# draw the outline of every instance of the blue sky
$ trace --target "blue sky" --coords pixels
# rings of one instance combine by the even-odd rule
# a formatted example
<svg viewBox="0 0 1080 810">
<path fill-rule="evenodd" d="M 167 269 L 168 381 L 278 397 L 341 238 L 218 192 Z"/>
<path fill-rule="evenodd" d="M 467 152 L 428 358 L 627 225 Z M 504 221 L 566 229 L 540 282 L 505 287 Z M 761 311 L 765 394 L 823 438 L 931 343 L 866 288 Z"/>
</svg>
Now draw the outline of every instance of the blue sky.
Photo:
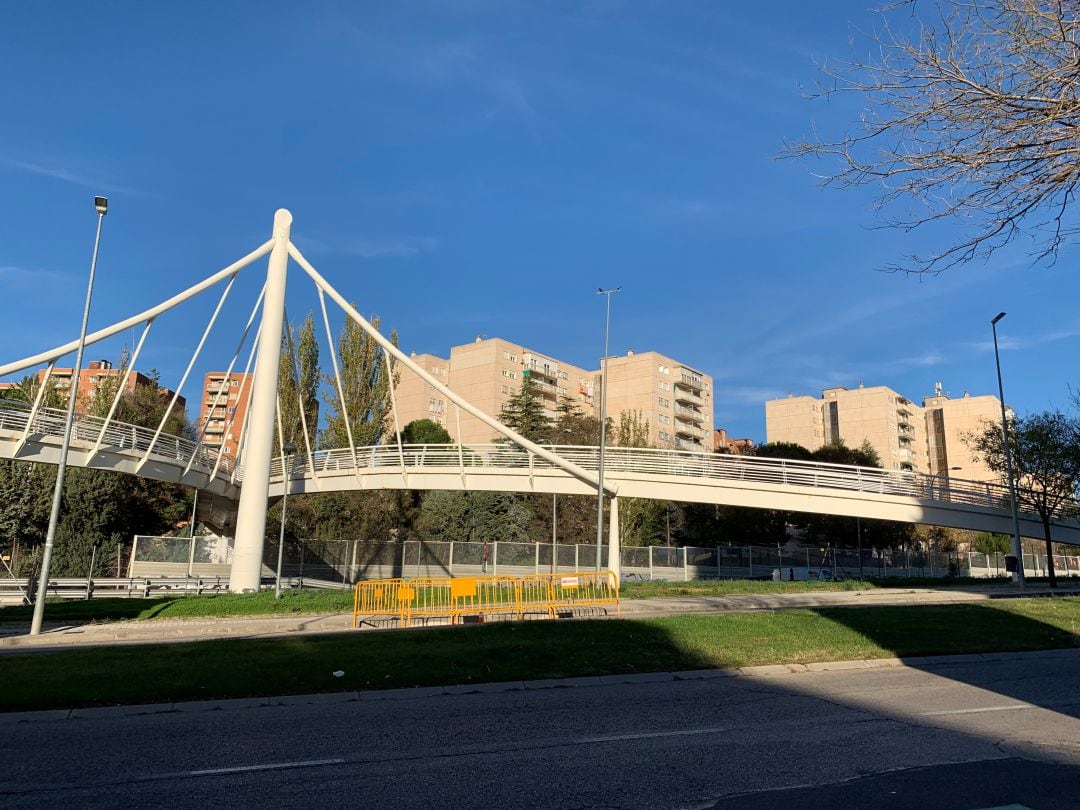
<svg viewBox="0 0 1080 810">
<path fill-rule="evenodd" d="M 366 313 L 378 313 L 406 350 L 441 353 L 480 334 L 503 337 L 591 368 L 602 352 L 603 302 L 595 288 L 623 286 L 613 302 L 611 351 L 657 350 L 704 370 L 717 380 L 716 423 L 763 441 L 765 397 L 817 393 L 827 385 L 885 384 L 919 400 L 940 380 L 951 395 L 992 393 L 996 387 L 988 321 L 1001 309 L 1007 399 L 1022 412 L 1066 404 L 1078 374 L 1080 277 L 1070 250 L 1053 266 L 1032 266 L 1023 249 L 922 280 L 878 271 L 931 238 L 876 228 L 871 193 L 819 189 L 812 164 L 775 159 L 786 138 L 845 129 L 859 112 L 851 101 L 808 102 L 800 94 L 816 77 L 815 59 L 844 56 L 854 29 L 873 24 L 865 3 L 511 2 L 370 3 L 8 4 L 0 33 L 0 189 L 0 308 L 7 361 L 76 337 L 94 224 L 93 193 L 111 197 L 90 327 L 101 327 L 190 285 L 266 240 L 276 207 L 294 212 L 294 240 L 326 277 Z M 214 302 L 208 298 L 161 322 L 140 367 L 157 367 L 168 384 L 178 381 Z M 246 272 L 185 393 L 195 397 L 202 371 L 226 366 L 263 269 Z M 310 285 L 294 274 L 288 302 L 293 318 L 316 305 Z M 119 343 L 90 354 L 116 355 Z"/>
</svg>

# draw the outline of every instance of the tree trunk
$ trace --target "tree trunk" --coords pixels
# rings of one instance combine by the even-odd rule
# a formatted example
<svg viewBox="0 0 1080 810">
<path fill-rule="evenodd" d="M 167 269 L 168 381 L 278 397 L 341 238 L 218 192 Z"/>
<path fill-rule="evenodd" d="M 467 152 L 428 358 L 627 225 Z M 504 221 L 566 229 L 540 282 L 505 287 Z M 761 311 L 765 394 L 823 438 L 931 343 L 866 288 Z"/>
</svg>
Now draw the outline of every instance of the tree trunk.
<svg viewBox="0 0 1080 810">
<path fill-rule="evenodd" d="M 1057 588 L 1057 583 L 1053 555 L 1050 518 L 1048 512 L 1041 515 L 1043 524 L 1047 558 L 1047 563 L 1048 583 L 1050 588 Z"/>
</svg>

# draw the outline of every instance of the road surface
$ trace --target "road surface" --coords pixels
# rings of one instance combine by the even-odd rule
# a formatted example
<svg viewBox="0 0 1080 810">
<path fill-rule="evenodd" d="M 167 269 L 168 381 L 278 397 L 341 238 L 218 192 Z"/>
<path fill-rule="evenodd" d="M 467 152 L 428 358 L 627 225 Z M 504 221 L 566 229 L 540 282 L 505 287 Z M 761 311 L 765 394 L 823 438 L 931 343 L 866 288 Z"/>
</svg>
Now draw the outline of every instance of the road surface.
<svg viewBox="0 0 1080 810">
<path fill-rule="evenodd" d="M 1080 808 L 1080 651 L 903 667 L 530 690 L 320 703 L 215 709 L 195 706 L 169 713 L 0 722 L 1 806 L 8 808 L 54 806 L 348 807 L 381 808 L 690 808 L 857 807 L 968 810 L 987 807 Z"/>
</svg>

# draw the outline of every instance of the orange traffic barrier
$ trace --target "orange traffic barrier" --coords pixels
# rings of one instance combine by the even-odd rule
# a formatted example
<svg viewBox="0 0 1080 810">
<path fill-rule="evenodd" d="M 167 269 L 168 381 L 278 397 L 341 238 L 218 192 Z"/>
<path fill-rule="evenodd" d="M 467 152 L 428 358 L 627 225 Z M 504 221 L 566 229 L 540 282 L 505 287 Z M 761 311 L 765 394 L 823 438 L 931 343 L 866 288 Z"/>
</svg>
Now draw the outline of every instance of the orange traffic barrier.
<svg viewBox="0 0 1080 810">
<path fill-rule="evenodd" d="M 619 614 L 618 579 L 609 571 L 562 574 L 539 574 L 516 577 L 505 576 L 400 578 L 359 582 L 355 587 L 354 604 L 354 628 L 362 619 L 397 619 L 402 626 L 410 626 L 414 619 L 444 617 L 451 623 L 460 623 L 466 615 L 490 616 L 500 614 L 513 614 L 519 621 L 528 613 L 539 613 L 553 618 L 560 612 L 573 612 L 576 608 L 614 606 Z"/>
</svg>

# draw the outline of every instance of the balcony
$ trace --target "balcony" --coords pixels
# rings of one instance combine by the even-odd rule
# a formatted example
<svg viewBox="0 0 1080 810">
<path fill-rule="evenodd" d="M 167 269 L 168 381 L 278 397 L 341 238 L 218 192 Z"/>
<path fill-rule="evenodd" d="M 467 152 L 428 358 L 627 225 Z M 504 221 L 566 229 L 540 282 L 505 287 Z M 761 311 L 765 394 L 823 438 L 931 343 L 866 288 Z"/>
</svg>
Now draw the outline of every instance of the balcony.
<svg viewBox="0 0 1080 810">
<path fill-rule="evenodd" d="M 225 421 L 212 421 L 207 424 L 205 431 L 206 434 L 220 434 L 224 433 L 225 427 Z"/>
<path fill-rule="evenodd" d="M 677 383 L 674 393 L 675 402 L 691 405 L 704 406 L 704 401 L 696 392 L 679 387 Z"/>
<path fill-rule="evenodd" d="M 704 386 L 704 382 L 701 377 L 694 375 L 683 373 L 680 377 L 674 380 L 674 385 L 678 387 L 687 388 L 699 392 L 703 390 Z"/>
<path fill-rule="evenodd" d="M 556 397 L 558 394 L 558 387 L 551 383 L 544 381 L 535 375 L 529 374 L 528 378 L 531 382 L 534 389 L 546 396 L 551 396 Z"/>
<path fill-rule="evenodd" d="M 678 405 L 674 409 L 676 418 L 697 423 L 704 423 L 704 414 L 696 409 Z"/>
<path fill-rule="evenodd" d="M 677 421 L 674 426 L 676 434 L 680 436 L 703 437 L 705 434 L 704 430 L 694 425 L 680 422 Z"/>
<path fill-rule="evenodd" d="M 676 438 L 675 443 L 676 449 L 694 451 L 700 452 L 704 450 L 704 446 L 700 443 L 684 439 Z"/>
</svg>

